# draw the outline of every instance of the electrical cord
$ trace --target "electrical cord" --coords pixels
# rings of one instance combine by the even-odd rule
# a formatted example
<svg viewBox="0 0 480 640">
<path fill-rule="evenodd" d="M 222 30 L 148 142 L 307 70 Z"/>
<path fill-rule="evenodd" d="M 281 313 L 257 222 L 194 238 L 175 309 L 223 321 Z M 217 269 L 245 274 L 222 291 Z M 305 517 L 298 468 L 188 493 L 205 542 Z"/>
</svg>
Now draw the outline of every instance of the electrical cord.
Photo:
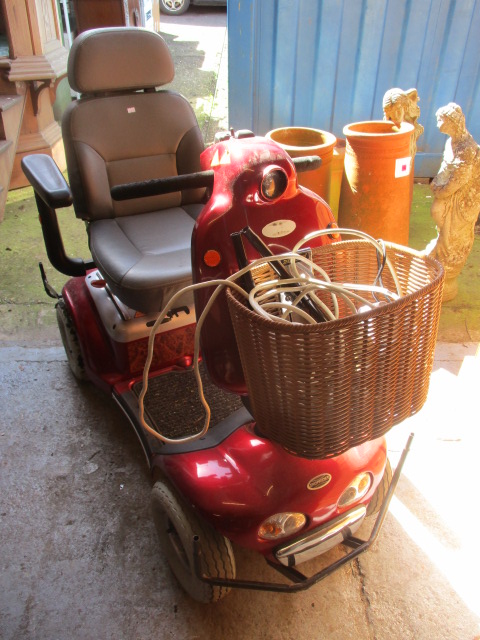
<svg viewBox="0 0 480 640">
<path fill-rule="evenodd" d="M 390 261 L 386 255 L 385 246 L 383 241 L 378 241 L 368 234 L 362 231 L 344 228 L 334 228 L 335 233 L 344 236 L 355 236 L 363 238 L 372 244 L 382 255 L 382 264 L 383 266 L 383 255 L 384 257 L 384 263 L 388 268 L 392 276 L 398 295 L 402 296 L 402 290 L 397 276 Z M 321 230 L 315 231 L 307 235 L 295 245 L 292 251 L 296 252 L 309 241 L 320 236 L 332 234 L 332 229 L 325 229 Z M 383 268 L 381 265 L 375 282 L 377 282 Z"/>
<path fill-rule="evenodd" d="M 387 259 L 385 242 L 380 239 L 378 241 L 382 248 L 382 256 L 380 257 L 379 253 L 376 253 L 378 270 L 377 275 L 373 283 L 375 285 L 378 283 L 383 287 L 382 275 Z M 375 294 L 372 295 L 377 301 L 379 301 Z"/>
<path fill-rule="evenodd" d="M 249 302 L 251 309 L 263 317 L 291 325 L 295 316 L 303 323 L 314 324 L 318 322 L 303 308 L 299 308 L 298 304 L 307 294 L 331 322 L 340 318 L 338 298 L 342 299 L 352 314 L 364 312 L 384 303 L 377 300 L 377 294 L 388 300 L 396 300 L 402 295 L 400 285 L 394 269 L 387 257 L 385 243 L 377 241 L 365 233 L 348 229 L 335 229 L 339 234 L 359 236 L 369 241 L 376 249 L 379 269 L 373 285 L 353 283 L 333 283 L 325 270 L 297 251 L 312 238 L 331 233 L 330 229 L 310 233 L 296 245 L 292 251 L 281 255 L 265 256 L 253 261 L 226 279 L 218 279 L 190 285 L 182 289 L 173 295 L 160 313 L 151 329 L 148 342 L 147 355 L 142 378 L 143 384 L 138 400 L 139 406 L 139 421 L 148 433 L 167 444 L 182 444 L 202 438 L 208 431 L 211 413 L 208 403 L 204 395 L 199 366 L 200 344 L 200 333 L 205 319 L 220 292 L 226 287 L 232 288 L 242 297 Z M 215 288 L 197 322 L 194 339 L 193 369 L 197 384 L 199 399 L 205 410 L 205 417 L 203 427 L 199 433 L 181 438 L 170 439 L 152 428 L 145 419 L 144 399 L 148 390 L 148 379 L 154 351 L 154 344 L 156 332 L 170 309 L 175 307 L 178 300 L 187 293 L 208 287 Z M 280 260 L 285 265 L 292 278 L 276 278 L 258 284 L 248 293 L 235 282 L 259 267 Z M 396 288 L 395 292 L 387 290 L 382 284 L 381 275 L 385 265 L 389 269 Z M 332 301 L 332 309 L 317 296 L 321 292 L 328 292 Z M 369 293 L 376 302 L 373 303 L 360 293 Z"/>
</svg>

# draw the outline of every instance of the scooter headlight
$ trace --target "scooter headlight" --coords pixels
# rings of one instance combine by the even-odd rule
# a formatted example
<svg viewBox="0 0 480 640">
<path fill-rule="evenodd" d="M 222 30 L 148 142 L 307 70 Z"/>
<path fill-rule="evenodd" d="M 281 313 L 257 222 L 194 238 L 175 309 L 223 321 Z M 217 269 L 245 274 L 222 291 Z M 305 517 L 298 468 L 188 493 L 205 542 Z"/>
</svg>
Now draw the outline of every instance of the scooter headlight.
<svg viewBox="0 0 480 640">
<path fill-rule="evenodd" d="M 358 475 L 354 479 L 345 490 L 338 501 L 338 507 L 346 507 L 358 501 L 366 495 L 370 488 L 372 483 L 372 477 L 370 473 L 366 472 Z"/>
<path fill-rule="evenodd" d="M 268 540 L 273 540 L 280 539 L 295 533 L 304 527 L 306 523 L 306 516 L 301 513 L 288 512 L 284 513 L 279 513 L 272 516 L 263 521 L 258 531 L 258 537 Z"/>
<path fill-rule="evenodd" d="M 268 201 L 273 201 L 280 197 L 286 190 L 288 183 L 288 177 L 284 170 L 277 166 L 270 166 L 265 169 L 262 180 L 260 190 L 263 198 Z"/>
</svg>

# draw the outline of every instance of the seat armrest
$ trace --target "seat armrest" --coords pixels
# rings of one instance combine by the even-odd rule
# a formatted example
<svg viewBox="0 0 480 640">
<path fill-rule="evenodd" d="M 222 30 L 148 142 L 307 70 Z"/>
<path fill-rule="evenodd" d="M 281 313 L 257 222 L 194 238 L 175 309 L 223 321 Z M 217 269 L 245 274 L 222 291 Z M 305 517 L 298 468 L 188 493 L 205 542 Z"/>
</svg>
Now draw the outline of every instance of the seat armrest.
<svg viewBox="0 0 480 640">
<path fill-rule="evenodd" d="M 55 162 L 51 157 L 45 154 L 33 154 L 24 157 L 21 162 L 22 169 L 37 195 L 50 207 L 54 209 L 71 206 L 73 200 L 70 188 Z"/>
<path fill-rule="evenodd" d="M 24 157 L 21 162 L 22 169 L 34 189 L 36 201 L 47 253 L 52 266 L 62 273 L 69 276 L 85 276 L 88 270 L 96 267 L 93 261 L 84 262 L 81 258 L 71 258 L 66 254 L 57 217 L 56 209 L 66 207 L 72 204 L 73 198 L 69 187 L 58 167 L 51 157 L 45 154 L 33 154 Z"/>
</svg>

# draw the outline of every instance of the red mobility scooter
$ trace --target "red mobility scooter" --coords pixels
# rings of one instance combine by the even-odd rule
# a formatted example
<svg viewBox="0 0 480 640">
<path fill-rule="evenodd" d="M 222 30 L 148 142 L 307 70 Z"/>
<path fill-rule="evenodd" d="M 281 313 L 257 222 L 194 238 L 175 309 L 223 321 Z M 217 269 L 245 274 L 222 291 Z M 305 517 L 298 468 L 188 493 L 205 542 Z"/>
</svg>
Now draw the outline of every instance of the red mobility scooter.
<svg viewBox="0 0 480 640">
<path fill-rule="evenodd" d="M 152 508 L 161 546 L 178 580 L 192 597 L 203 602 L 217 601 L 233 587 L 288 592 L 307 589 L 367 549 L 376 538 L 400 474 L 409 442 L 392 479 L 383 433 L 419 408 L 425 399 L 432 362 L 443 276 L 438 264 L 401 248 L 367 240 L 341 241 L 331 211 L 321 198 L 297 185 L 296 171 L 311 169 L 314 157 L 293 161 L 277 144 L 244 131 L 224 133 L 206 151 L 190 104 L 178 94 L 157 88 L 173 79 L 173 62 L 161 36 L 136 27 L 87 31 L 77 38 L 70 53 L 68 72 L 70 86 L 81 95 L 64 114 L 63 128 L 70 187 L 50 157 L 38 154 L 24 158 L 22 167 L 34 188 L 49 260 L 56 269 L 71 277 L 60 295 L 51 288 L 41 267 L 46 291 L 55 298 L 59 327 L 73 374 L 109 392 L 132 423 L 153 474 Z M 86 221 L 92 262 L 66 256 L 54 210 L 73 204 L 76 215 Z M 258 551 L 285 579 L 274 582 L 236 579 L 232 543 Z M 308 577 L 297 566 L 342 543 L 349 550 L 345 556 Z M 354 536 L 366 516 L 378 514 L 367 541 Z"/>
</svg>

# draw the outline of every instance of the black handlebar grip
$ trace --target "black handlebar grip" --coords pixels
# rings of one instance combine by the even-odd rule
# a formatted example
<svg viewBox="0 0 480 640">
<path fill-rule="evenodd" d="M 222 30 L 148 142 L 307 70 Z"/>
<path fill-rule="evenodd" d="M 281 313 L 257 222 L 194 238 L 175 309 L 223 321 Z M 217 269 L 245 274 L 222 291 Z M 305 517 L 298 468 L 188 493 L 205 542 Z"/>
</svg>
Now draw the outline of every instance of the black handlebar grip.
<svg viewBox="0 0 480 640">
<path fill-rule="evenodd" d="M 111 188 L 111 195 L 114 200 L 121 201 L 136 198 L 146 197 L 166 194 L 187 189 L 193 189 L 213 186 L 214 174 L 214 170 L 209 170 L 200 172 L 144 181 L 118 185 Z"/>
<path fill-rule="evenodd" d="M 322 159 L 318 156 L 305 156 L 303 157 L 291 158 L 295 166 L 297 173 L 312 171 L 318 169 L 322 163 Z"/>
</svg>

